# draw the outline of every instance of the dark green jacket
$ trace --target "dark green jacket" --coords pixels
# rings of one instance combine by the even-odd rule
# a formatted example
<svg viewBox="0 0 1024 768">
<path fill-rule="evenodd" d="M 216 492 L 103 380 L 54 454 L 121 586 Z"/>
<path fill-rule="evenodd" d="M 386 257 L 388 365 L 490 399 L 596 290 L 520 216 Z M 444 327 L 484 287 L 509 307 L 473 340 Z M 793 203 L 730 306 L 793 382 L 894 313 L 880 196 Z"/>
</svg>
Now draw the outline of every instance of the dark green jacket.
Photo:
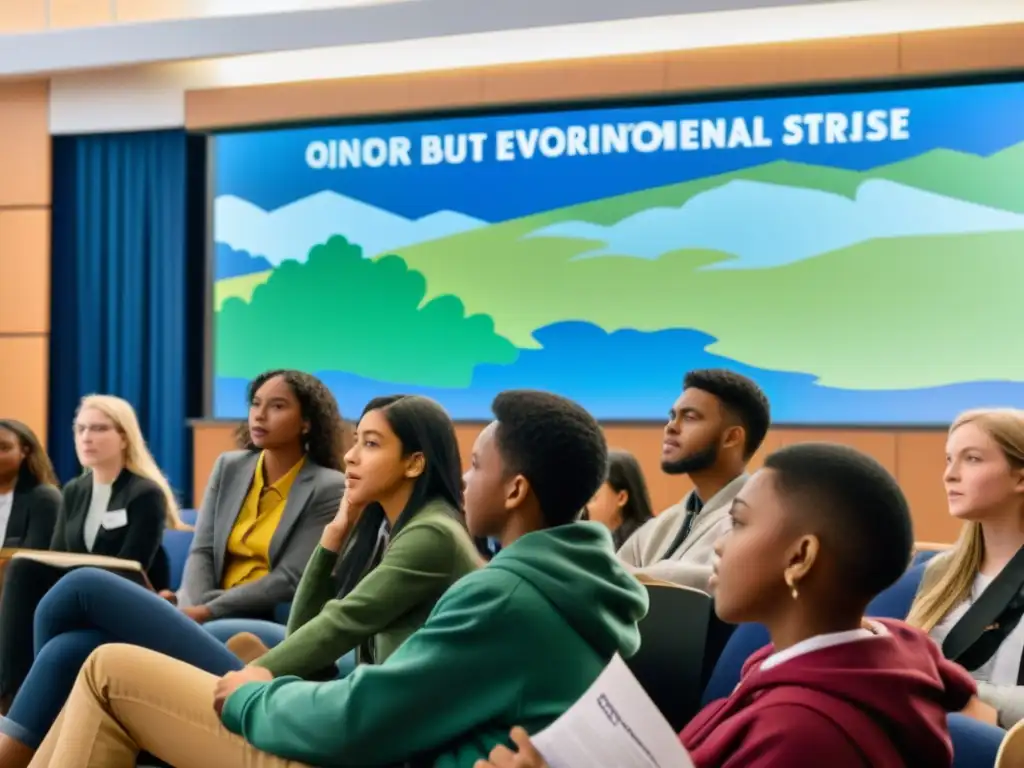
<svg viewBox="0 0 1024 768">
<path fill-rule="evenodd" d="M 647 610 L 647 591 L 618 563 L 607 528 L 595 523 L 577 523 L 525 535 L 501 552 L 487 566 L 463 578 L 444 595 L 421 630 L 417 631 L 382 665 L 362 665 L 344 679 L 321 683 L 289 678 L 243 685 L 227 700 L 221 717 L 227 728 L 266 752 L 317 766 L 393 766 L 429 755 L 437 768 L 470 768 L 497 744 L 506 742 L 511 726 L 522 725 L 532 733 L 549 725 L 583 694 L 616 652 L 628 659 L 639 647 L 638 623 Z"/>
<path fill-rule="evenodd" d="M 307 677 L 322 672 L 347 653 L 367 641 L 372 642 L 374 662 L 381 663 L 414 632 L 421 627 L 440 598 L 453 583 L 482 564 L 472 539 L 444 502 L 437 501 L 429 503 L 412 518 L 390 542 L 378 566 L 367 574 L 343 599 L 336 599 L 337 585 L 332 575 L 339 554 L 317 546 L 304 571 L 290 612 L 287 638 L 255 663 L 271 671 L 277 677 L 288 675 Z"/>
</svg>

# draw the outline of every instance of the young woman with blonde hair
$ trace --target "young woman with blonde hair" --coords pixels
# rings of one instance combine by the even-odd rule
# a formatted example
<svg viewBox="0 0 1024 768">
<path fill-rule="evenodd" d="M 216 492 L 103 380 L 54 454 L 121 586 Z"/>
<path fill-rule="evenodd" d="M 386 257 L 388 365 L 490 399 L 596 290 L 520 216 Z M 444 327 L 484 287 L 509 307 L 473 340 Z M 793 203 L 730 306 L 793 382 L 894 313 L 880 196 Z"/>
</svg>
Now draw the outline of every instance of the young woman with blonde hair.
<svg viewBox="0 0 1024 768">
<path fill-rule="evenodd" d="M 133 407 L 123 399 L 107 395 L 90 395 L 82 398 L 73 423 L 77 457 L 85 472 L 65 486 L 50 549 L 70 553 L 88 553 L 138 561 L 149 574 L 154 586 L 165 586 L 169 568 L 160 548 L 165 527 L 183 527 L 173 493 L 146 445 Z M 63 568 L 27 559 L 13 559 L 6 570 L 0 606 L 0 698 L 4 711 L 20 686 L 33 663 L 33 615 L 44 595 L 68 572 Z"/>
<path fill-rule="evenodd" d="M 979 697 L 985 706 L 972 714 L 1008 728 L 1024 717 L 1024 622 L 1020 621 L 1024 611 L 1024 411 L 1015 409 L 980 409 L 966 412 L 955 420 L 947 438 L 944 480 L 950 514 L 965 523 L 955 547 L 930 560 L 907 622 L 926 631 L 942 646 L 944 655 L 965 667 L 979 683 Z"/>
</svg>

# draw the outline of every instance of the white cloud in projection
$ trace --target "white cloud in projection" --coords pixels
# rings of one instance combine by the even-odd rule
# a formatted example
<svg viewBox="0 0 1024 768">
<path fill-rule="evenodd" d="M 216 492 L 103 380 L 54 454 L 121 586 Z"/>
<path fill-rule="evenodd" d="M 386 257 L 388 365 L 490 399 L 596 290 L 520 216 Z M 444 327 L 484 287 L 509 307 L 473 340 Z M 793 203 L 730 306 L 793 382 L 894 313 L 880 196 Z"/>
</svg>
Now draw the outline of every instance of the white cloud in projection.
<svg viewBox="0 0 1024 768">
<path fill-rule="evenodd" d="M 671 251 L 685 249 L 708 249 L 728 253 L 738 258 L 707 265 L 703 269 L 754 269 L 781 266 L 873 239 L 914 236 L 970 234 L 1024 229 L 1024 215 L 975 204 L 885 180 L 868 180 L 861 184 L 854 199 L 824 191 L 736 179 L 714 189 L 696 195 L 681 206 L 648 209 L 606 226 L 583 221 L 563 221 L 531 232 L 525 237 L 554 237 L 596 240 L 606 245 L 575 257 L 584 258 L 613 254 L 653 259 Z"/>
<path fill-rule="evenodd" d="M 288 259 L 305 261 L 311 248 L 335 235 L 342 235 L 350 242 L 360 245 L 368 258 L 398 248 L 433 240 L 485 226 L 487 222 L 454 211 L 444 210 L 413 220 L 401 216 L 331 191 L 322 191 L 269 212 L 241 198 L 231 195 L 219 195 L 214 202 L 214 240 L 236 249 L 263 256 L 275 266 Z"/>
</svg>

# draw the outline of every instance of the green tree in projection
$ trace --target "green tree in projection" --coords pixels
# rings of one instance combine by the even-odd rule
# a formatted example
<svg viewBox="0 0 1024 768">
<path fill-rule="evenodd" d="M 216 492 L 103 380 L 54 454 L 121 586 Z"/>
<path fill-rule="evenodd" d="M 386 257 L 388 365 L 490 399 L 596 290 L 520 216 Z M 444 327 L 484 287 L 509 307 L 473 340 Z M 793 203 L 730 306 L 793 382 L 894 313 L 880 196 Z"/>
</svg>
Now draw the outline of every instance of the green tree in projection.
<svg viewBox="0 0 1024 768">
<path fill-rule="evenodd" d="M 511 364 L 519 354 L 513 343 L 495 333 L 493 319 L 484 313 L 467 316 L 462 301 L 454 295 L 440 295 L 423 304 L 428 288 L 424 274 L 409 268 L 400 256 L 388 256 L 375 260 L 364 259 L 361 248 L 338 236 L 312 249 L 306 262 L 287 261 L 277 268 L 265 283 L 257 287 L 248 303 L 237 298 L 227 299 L 216 315 L 216 369 L 219 376 L 248 378 L 270 368 L 287 367 L 310 371 L 341 371 L 376 380 L 440 387 L 464 387 L 470 385 L 474 367 L 480 364 Z"/>
</svg>

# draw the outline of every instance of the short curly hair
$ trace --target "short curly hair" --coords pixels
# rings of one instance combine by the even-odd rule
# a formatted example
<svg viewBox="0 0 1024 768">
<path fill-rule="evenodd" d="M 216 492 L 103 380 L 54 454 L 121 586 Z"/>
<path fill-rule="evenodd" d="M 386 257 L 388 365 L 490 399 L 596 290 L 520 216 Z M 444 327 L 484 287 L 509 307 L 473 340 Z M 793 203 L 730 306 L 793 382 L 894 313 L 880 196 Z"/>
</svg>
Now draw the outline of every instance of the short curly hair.
<svg viewBox="0 0 1024 768">
<path fill-rule="evenodd" d="M 761 446 L 770 426 L 770 405 L 767 397 L 761 388 L 750 378 L 726 369 L 702 369 L 690 371 L 684 376 L 683 389 L 693 388 L 709 393 L 718 399 L 726 410 L 739 421 L 745 432 L 744 458 L 749 459 Z"/>
<path fill-rule="evenodd" d="M 605 437 L 596 419 L 581 406 L 566 398 L 547 392 L 528 390 L 513 390 L 500 393 L 493 401 L 492 410 L 498 422 L 494 438 L 508 474 L 521 474 L 528 480 L 541 508 L 541 512 L 548 526 L 552 527 L 576 521 L 585 505 L 604 481 L 607 472 L 608 452 Z"/>
<path fill-rule="evenodd" d="M 257 391 L 270 379 L 279 376 L 287 383 L 298 400 L 303 418 L 309 422 L 308 445 L 305 453 L 310 460 L 325 468 L 344 471 L 344 459 L 347 430 L 335 397 L 321 380 L 307 373 L 291 369 L 278 369 L 262 373 L 251 381 L 247 390 L 247 402 L 251 404 Z M 246 421 L 239 428 L 236 438 L 239 446 L 253 451 L 258 450 L 252 441 Z"/>
</svg>

